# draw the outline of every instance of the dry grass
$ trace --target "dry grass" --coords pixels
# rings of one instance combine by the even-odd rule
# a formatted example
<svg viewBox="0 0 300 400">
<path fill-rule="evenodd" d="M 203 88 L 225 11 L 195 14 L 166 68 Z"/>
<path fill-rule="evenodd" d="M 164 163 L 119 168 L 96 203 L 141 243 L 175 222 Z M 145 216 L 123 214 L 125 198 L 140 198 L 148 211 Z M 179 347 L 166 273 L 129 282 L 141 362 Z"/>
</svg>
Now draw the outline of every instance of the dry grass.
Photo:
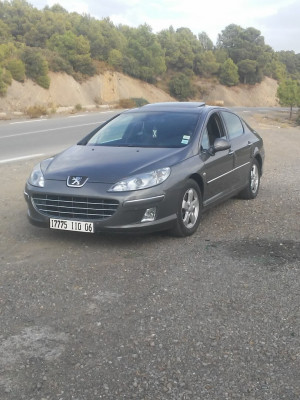
<svg viewBox="0 0 300 400">
<path fill-rule="evenodd" d="M 27 108 L 25 112 L 30 118 L 38 118 L 44 115 L 47 115 L 47 109 L 45 106 L 39 105 L 35 105 Z"/>
</svg>

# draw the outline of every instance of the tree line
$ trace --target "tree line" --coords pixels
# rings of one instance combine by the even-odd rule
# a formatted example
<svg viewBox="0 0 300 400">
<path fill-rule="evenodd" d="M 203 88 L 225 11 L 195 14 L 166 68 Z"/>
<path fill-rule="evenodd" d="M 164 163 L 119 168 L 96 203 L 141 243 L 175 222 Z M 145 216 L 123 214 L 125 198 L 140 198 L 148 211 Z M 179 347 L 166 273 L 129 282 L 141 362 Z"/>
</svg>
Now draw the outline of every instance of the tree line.
<svg viewBox="0 0 300 400">
<path fill-rule="evenodd" d="M 175 30 L 172 26 L 155 34 L 150 26 L 145 24 L 135 28 L 124 25 L 115 26 L 109 18 L 98 20 L 88 15 L 81 15 L 74 12 L 70 13 L 58 4 L 51 7 L 47 6 L 42 10 L 37 9 L 24 0 L 0 1 L 0 95 L 5 95 L 8 86 L 13 79 L 22 82 L 28 77 L 44 88 L 50 88 L 49 70 L 73 75 L 75 79 L 81 80 L 100 72 L 103 67 L 111 68 L 150 83 L 156 83 L 158 78 L 166 79 L 171 94 L 181 100 L 193 97 L 194 91 L 192 82 L 195 77 L 216 78 L 224 85 L 233 86 L 240 83 L 251 84 L 261 82 L 265 75 L 286 83 L 289 79 L 299 90 L 300 68 L 300 55 L 292 51 L 275 52 L 265 41 L 260 31 L 252 27 L 246 29 L 234 24 L 229 25 L 219 34 L 216 46 L 204 31 L 196 35 L 188 28 L 184 27 Z"/>
</svg>

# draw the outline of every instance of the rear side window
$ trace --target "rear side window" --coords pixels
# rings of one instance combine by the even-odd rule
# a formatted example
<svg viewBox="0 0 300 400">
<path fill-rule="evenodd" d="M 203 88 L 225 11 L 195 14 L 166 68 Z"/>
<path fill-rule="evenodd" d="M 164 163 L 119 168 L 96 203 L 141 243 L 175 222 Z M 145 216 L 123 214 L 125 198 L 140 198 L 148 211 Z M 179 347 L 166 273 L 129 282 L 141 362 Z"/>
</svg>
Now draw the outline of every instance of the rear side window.
<svg viewBox="0 0 300 400">
<path fill-rule="evenodd" d="M 223 110 L 222 115 L 226 124 L 229 137 L 230 141 L 231 140 L 242 135 L 243 135 L 244 131 L 243 125 L 242 125 L 241 121 L 238 116 L 229 112 L 224 112 Z"/>
</svg>

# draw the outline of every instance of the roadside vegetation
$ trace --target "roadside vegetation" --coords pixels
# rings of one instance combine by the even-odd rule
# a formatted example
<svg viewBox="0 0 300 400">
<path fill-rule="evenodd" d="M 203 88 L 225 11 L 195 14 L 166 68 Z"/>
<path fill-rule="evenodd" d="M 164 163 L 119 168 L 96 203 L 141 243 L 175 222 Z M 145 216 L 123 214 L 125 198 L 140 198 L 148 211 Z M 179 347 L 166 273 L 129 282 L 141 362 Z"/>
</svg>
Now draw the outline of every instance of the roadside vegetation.
<svg viewBox="0 0 300 400">
<path fill-rule="evenodd" d="M 46 107 L 39 105 L 34 105 L 36 106 L 31 106 L 26 109 L 26 115 L 27 115 L 31 118 L 38 118 L 44 115 L 47 115 L 47 111 L 48 112 Z"/>
<path fill-rule="evenodd" d="M 186 26 L 175 30 L 172 26 L 155 34 L 150 26 L 145 24 L 135 28 L 124 25 L 115 26 L 109 18 L 98 20 L 90 16 L 67 11 L 58 4 L 38 10 L 24 0 L 0 1 L 0 95 L 4 96 L 13 79 L 22 83 L 28 77 L 47 90 L 50 84 L 49 71 L 64 72 L 73 76 L 79 82 L 107 69 L 119 71 L 152 84 L 156 84 L 180 100 L 185 100 L 196 96 L 201 97 L 201 88 L 195 86 L 194 81 L 200 78 L 213 79 L 227 86 L 234 86 L 241 83 L 252 85 L 261 82 L 266 75 L 279 81 L 278 97 L 282 105 L 293 107 L 300 105 L 300 55 L 292 51 L 275 52 L 265 41 L 260 31 L 252 27 L 246 28 L 233 24 L 226 27 L 219 35 L 216 46 L 204 31 L 196 35 Z M 293 95 L 286 94 L 292 89 Z"/>
</svg>

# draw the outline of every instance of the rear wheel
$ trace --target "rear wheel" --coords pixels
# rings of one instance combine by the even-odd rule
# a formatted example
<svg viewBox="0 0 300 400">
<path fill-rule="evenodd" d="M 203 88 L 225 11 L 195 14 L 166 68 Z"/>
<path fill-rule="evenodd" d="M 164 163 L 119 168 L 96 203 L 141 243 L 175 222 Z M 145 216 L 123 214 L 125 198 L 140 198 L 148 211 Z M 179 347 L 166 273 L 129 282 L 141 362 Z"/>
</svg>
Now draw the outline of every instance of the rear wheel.
<svg viewBox="0 0 300 400">
<path fill-rule="evenodd" d="M 179 198 L 178 204 L 177 217 L 176 225 L 171 232 L 174 236 L 183 237 L 192 235 L 197 229 L 199 225 L 202 205 L 202 198 L 201 193 L 199 187 L 195 181 L 191 179 L 189 179 L 184 186 L 184 187 Z"/>
<path fill-rule="evenodd" d="M 249 175 L 249 181 L 245 189 L 240 193 L 240 197 L 244 198 L 245 199 L 254 199 L 257 195 L 259 190 L 260 182 L 260 170 L 259 165 L 256 159 L 254 159 L 252 163 Z"/>
</svg>

